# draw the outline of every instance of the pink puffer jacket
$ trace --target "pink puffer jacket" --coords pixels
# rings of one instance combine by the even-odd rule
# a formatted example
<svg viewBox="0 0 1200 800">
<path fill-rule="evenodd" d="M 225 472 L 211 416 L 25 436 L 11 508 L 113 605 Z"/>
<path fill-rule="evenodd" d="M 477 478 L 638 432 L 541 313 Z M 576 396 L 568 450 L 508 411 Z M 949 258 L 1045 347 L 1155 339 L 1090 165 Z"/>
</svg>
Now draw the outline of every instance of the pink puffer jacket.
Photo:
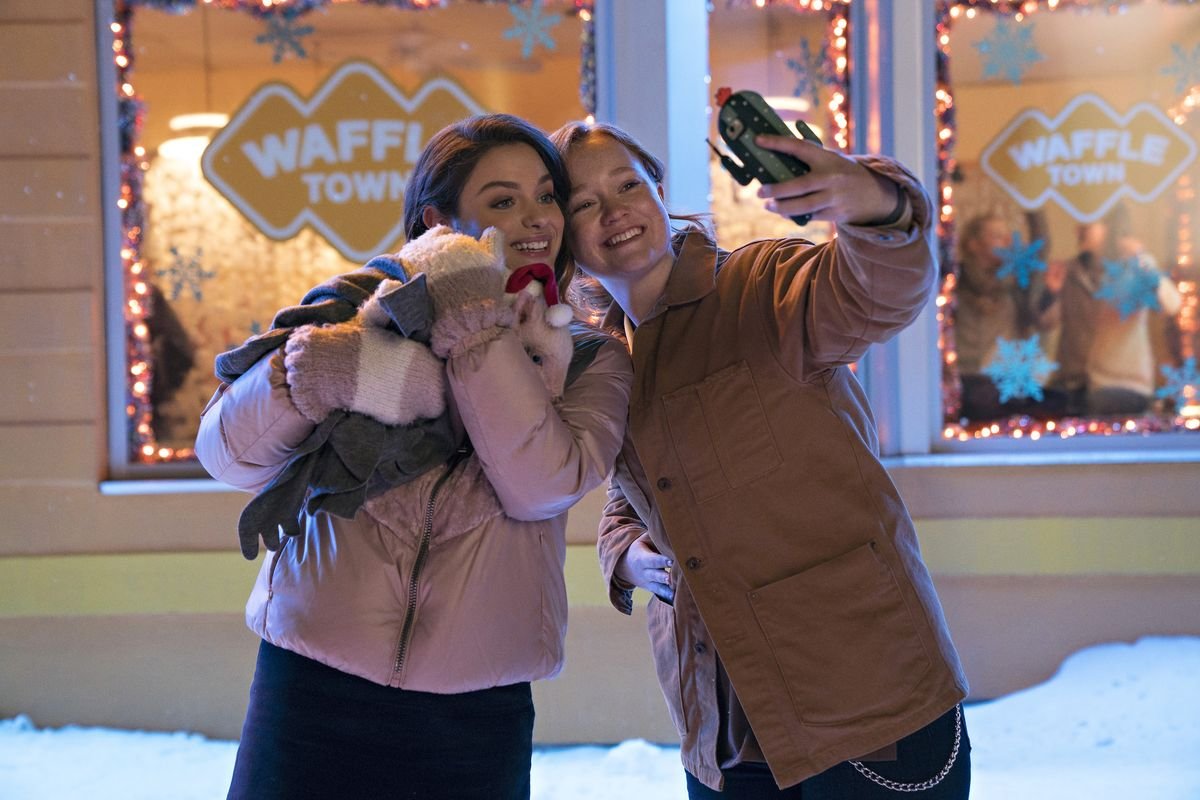
<svg viewBox="0 0 1200 800">
<path fill-rule="evenodd" d="M 632 374 L 628 353 L 615 338 L 603 343 L 585 371 L 553 403 L 517 337 L 507 330 L 501 336 L 447 362 L 449 401 L 474 448 L 453 467 L 442 466 L 368 501 L 351 521 L 323 513 L 304 518 L 304 535 L 287 539 L 279 551 L 267 553 L 247 605 L 247 625 L 268 642 L 377 683 L 427 692 L 455 693 L 551 677 L 563 667 L 567 604 L 563 574 L 567 510 L 607 476 L 622 442 Z M 314 427 L 292 405 L 278 352 L 219 390 L 203 415 L 195 451 L 212 477 L 249 492 L 266 486 Z"/>
</svg>

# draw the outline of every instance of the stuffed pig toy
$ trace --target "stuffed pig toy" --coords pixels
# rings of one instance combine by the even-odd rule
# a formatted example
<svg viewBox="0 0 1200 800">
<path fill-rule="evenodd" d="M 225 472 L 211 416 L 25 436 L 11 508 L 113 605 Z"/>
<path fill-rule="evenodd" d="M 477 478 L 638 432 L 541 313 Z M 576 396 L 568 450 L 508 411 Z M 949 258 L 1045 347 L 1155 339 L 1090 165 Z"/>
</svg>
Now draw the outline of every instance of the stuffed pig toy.
<svg viewBox="0 0 1200 800">
<path fill-rule="evenodd" d="M 408 243 L 392 259 L 400 261 L 409 282 L 384 279 L 351 321 L 330 326 L 307 325 L 295 330 L 284 346 L 289 389 L 295 405 L 307 418 L 320 423 L 334 408 L 360 412 L 389 425 L 407 425 L 418 419 L 439 417 L 445 410 L 445 382 L 443 358 L 458 356 L 512 328 L 536 367 L 551 397 L 561 397 L 574 348 L 568 326 L 573 314 L 559 299 L 553 270 L 546 264 L 527 265 L 509 273 L 505 267 L 503 235 L 489 227 L 478 240 L 440 224 Z M 406 284 L 423 279 L 434 310 L 428 345 L 396 332 L 387 299 Z"/>
</svg>

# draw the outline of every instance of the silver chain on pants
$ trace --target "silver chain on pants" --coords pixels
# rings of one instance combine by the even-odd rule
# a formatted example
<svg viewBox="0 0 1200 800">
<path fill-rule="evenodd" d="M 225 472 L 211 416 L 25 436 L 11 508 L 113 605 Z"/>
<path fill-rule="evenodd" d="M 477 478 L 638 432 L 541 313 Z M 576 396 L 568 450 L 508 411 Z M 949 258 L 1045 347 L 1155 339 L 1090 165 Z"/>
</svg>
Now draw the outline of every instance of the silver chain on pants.
<svg viewBox="0 0 1200 800">
<path fill-rule="evenodd" d="M 858 772 L 871 781 L 888 789 L 899 792 L 915 792 L 927 790 L 941 783 L 947 776 L 955 764 L 960 749 L 962 728 L 962 717 L 961 705 L 955 707 L 955 733 L 953 747 L 947 762 L 937 775 L 927 780 L 917 783 L 902 783 L 884 777 L 865 766 L 861 761 L 848 761 Z"/>
</svg>

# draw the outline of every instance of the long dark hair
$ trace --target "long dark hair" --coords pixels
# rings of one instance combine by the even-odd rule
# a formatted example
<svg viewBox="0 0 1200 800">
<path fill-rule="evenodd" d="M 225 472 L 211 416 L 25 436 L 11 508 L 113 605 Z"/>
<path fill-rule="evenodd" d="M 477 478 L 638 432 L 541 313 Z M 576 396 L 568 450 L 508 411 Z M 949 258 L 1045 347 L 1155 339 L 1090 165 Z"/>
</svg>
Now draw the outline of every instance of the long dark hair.
<svg viewBox="0 0 1200 800">
<path fill-rule="evenodd" d="M 556 201 L 565 218 L 568 193 L 568 181 L 563 159 L 557 149 L 543 132 L 521 118 L 506 114 L 487 114 L 468 118 L 447 126 L 434 135 L 422 150 L 406 187 L 404 206 L 404 223 L 406 239 L 412 240 L 429 230 L 423 219 L 424 208 L 431 207 L 447 217 L 456 216 L 461 192 L 476 165 L 494 147 L 510 144 L 527 144 L 537 153 L 551 177 Z M 562 242 L 554 267 L 560 291 L 565 291 L 575 270 L 564 230 Z"/>
<path fill-rule="evenodd" d="M 642 165 L 651 179 L 661 185 L 665 178 L 665 167 L 662 161 L 651 153 L 630 134 L 619 127 L 607 123 L 573 121 L 565 124 L 549 136 L 565 164 L 572 149 L 593 137 L 608 137 L 622 146 Z M 590 321 L 596 322 L 608 311 L 614 300 L 596 280 L 586 275 L 577 276 L 567 299 Z M 669 220 L 686 223 L 672 235 L 673 249 L 678 252 L 682 239 L 692 232 L 699 232 L 715 247 L 715 239 L 709 214 L 679 214 L 668 211 Z"/>
</svg>

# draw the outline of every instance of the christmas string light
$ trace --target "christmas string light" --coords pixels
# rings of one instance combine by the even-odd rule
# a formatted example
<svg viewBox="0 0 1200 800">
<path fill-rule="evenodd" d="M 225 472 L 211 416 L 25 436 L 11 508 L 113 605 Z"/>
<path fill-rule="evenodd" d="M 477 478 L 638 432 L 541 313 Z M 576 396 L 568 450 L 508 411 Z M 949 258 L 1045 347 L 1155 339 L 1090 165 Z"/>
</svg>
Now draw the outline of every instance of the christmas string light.
<svg viewBox="0 0 1200 800">
<path fill-rule="evenodd" d="M 756 9 L 783 8 L 801 12 L 822 12 L 828 15 L 824 45 L 824 58 L 827 74 L 831 76 L 831 95 L 826 107 L 827 125 L 832 141 L 840 151 L 847 152 L 850 146 L 851 124 L 848 111 L 849 95 L 849 19 L 848 10 L 851 0 L 726 0 L 725 7 L 729 9 Z M 711 74 L 705 80 L 711 84 Z"/>
<path fill-rule="evenodd" d="M 955 229 L 953 183 L 958 175 L 954 151 L 956 132 L 954 98 L 949 75 L 951 26 L 959 18 L 972 19 L 981 12 L 1009 16 L 1018 22 L 1035 13 L 1069 10 L 1121 14 L 1149 0 L 938 0 L 935 15 L 936 77 L 935 104 L 937 139 L 939 220 L 938 224 L 939 254 L 945 272 L 936 302 L 938 345 L 942 354 L 942 401 L 947 420 L 955 419 L 961 407 L 961 392 L 952 322 L 957 282 L 953 244 Z M 1154 433 L 1200 430 L 1200 416 L 1179 410 L 1172 421 L 1150 414 L 1113 421 L 1084 418 L 1039 419 L 1022 415 L 984 423 L 945 422 L 942 432 L 943 439 L 963 441 L 1000 438 L 1037 440 L 1049 436 L 1065 439 L 1083 436 L 1144 435 Z M 1191 234 L 1191 209 L 1196 194 L 1189 177 L 1185 176 L 1176 184 L 1176 265 L 1174 275 L 1185 303 L 1178 317 L 1182 359 L 1193 355 L 1200 324 L 1200 304 L 1196 279 L 1185 279 L 1194 262 Z M 1192 86 L 1168 115 L 1182 126 L 1200 101 L 1200 85 Z M 1156 0 L 1162 4 L 1183 6 L 1200 5 L 1200 0 Z"/>
<path fill-rule="evenodd" d="M 131 31 L 135 9 L 141 8 L 182 15 L 200 6 L 240 11 L 264 18 L 278 14 L 290 19 L 326 6 L 356 3 L 406 10 L 424 10 L 449 6 L 449 0 L 116 0 L 110 29 L 113 38 L 111 47 L 116 81 L 120 187 L 116 203 L 121 219 L 122 236 L 120 249 L 124 291 L 126 416 L 128 420 L 129 458 L 142 464 L 177 461 L 194 457 L 193 448 L 173 448 L 157 443 L 152 427 L 153 407 L 150 398 L 154 377 L 148 319 L 153 310 L 142 252 L 145 217 L 143 183 L 148 164 L 146 151 L 140 142 L 146 109 L 132 82 L 135 56 Z M 582 20 L 580 94 L 583 107 L 591 116 L 596 106 L 594 27 L 594 0 L 573 0 L 573 12 Z M 468 0 L 488 4 L 489 0 Z"/>
</svg>

